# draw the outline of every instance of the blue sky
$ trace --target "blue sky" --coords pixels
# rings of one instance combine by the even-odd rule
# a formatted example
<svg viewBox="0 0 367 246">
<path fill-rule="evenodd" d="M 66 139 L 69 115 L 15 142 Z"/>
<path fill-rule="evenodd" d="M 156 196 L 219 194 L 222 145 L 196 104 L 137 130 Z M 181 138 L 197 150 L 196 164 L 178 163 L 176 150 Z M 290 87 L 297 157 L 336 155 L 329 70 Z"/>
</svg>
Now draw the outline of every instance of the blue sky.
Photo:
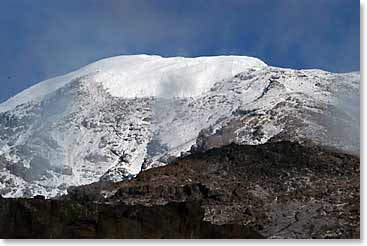
<svg viewBox="0 0 367 246">
<path fill-rule="evenodd" d="M 273 66 L 296 68 L 319 68 L 336 72 L 359 71 L 359 13 L 359 1 L 355 0 L 136 0 L 64 0 L 60 1 L 30 0 L 0 0 L 0 55 L 1 59 L 0 74 L 0 102 L 28 87 L 42 80 L 71 71 L 96 60 L 114 55 L 145 53 L 166 56 L 192 56 L 232 54 L 254 56 Z"/>
</svg>

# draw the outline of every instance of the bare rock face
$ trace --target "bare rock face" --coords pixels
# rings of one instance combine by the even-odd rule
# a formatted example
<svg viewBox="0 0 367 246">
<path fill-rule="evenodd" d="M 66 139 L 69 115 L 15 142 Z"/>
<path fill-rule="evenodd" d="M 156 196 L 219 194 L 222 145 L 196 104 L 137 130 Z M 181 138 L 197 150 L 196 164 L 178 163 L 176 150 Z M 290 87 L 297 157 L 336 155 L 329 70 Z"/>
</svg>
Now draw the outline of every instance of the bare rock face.
<svg viewBox="0 0 367 246">
<path fill-rule="evenodd" d="M 241 146 L 234 144 L 181 158 L 166 166 L 151 169 L 142 172 L 133 179 L 115 183 L 109 182 L 100 182 L 89 185 L 68 189 L 68 195 L 55 200 L 27 199 L 0 199 L 0 236 L 21 238 L 28 237 L 51 238 L 360 238 L 360 200 L 359 159 L 351 155 L 334 152 L 313 144 L 302 145 L 290 142 L 272 142 L 261 145 L 251 146 Z"/>
</svg>

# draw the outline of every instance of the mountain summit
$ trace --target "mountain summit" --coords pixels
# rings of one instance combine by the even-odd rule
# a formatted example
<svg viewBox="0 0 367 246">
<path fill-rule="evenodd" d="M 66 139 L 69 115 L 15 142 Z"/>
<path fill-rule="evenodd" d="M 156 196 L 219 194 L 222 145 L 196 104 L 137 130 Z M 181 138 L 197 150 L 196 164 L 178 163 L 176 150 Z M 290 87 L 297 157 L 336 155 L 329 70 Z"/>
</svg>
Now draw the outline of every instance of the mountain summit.
<svg viewBox="0 0 367 246">
<path fill-rule="evenodd" d="M 241 56 L 226 56 L 187 58 L 179 57 L 165 58 L 158 56 L 134 55 L 113 57 L 96 62 L 69 74 L 44 81 L 22 92 L 0 105 L 0 195 L 7 197 L 30 197 L 40 194 L 50 197 L 65 194 L 68 187 L 91 183 L 100 180 L 117 181 L 130 178 L 145 169 L 168 164 L 174 158 L 194 152 L 199 152 L 231 143 L 256 145 L 270 141 L 287 140 L 306 144 L 310 141 L 340 151 L 359 155 L 359 73 L 335 74 L 319 70 L 296 70 L 271 67 L 256 58 Z"/>
</svg>

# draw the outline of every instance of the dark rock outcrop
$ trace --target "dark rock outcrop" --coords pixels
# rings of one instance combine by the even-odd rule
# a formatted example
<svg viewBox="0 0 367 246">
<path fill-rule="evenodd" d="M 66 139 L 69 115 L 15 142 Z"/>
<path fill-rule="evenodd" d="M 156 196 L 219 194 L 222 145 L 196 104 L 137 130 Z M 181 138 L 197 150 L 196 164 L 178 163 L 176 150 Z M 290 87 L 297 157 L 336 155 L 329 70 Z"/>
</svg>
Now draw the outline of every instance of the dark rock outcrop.
<svg viewBox="0 0 367 246">
<path fill-rule="evenodd" d="M 0 199 L 0 233 L 1 237 L 74 238 L 259 238 L 359 238 L 360 214 L 360 201 L 359 158 L 350 155 L 338 153 L 310 143 L 305 145 L 289 142 L 272 142 L 263 145 L 251 146 L 240 146 L 233 144 L 224 147 L 186 156 L 167 166 L 145 170 L 132 180 L 115 183 L 100 182 L 70 189 L 68 195 L 57 200 L 13 199 Z"/>
<path fill-rule="evenodd" d="M 87 202 L 83 203 L 69 200 L 64 201 L 50 200 L 42 201 L 34 199 L 7 199 L 0 202 L 0 234 L 2 238 L 117 238 L 121 239 L 128 238 L 142 239 L 169 238 L 263 238 L 260 234 L 251 228 L 236 224 L 216 225 L 203 221 L 204 211 L 198 203 L 185 202 L 181 203 L 171 203 L 160 206 L 153 206 L 114 204 Z"/>
</svg>

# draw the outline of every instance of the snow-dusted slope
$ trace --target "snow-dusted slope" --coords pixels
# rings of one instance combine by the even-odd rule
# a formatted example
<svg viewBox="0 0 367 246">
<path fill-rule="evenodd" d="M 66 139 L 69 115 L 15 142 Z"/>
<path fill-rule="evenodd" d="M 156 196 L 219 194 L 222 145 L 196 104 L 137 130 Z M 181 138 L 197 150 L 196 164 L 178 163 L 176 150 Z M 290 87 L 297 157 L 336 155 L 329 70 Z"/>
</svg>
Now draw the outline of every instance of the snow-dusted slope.
<svg viewBox="0 0 367 246">
<path fill-rule="evenodd" d="M 7 196 L 31 196 L 38 194 L 53 196 L 64 193 L 68 186 L 86 184 L 100 179 L 119 180 L 137 174 L 141 169 L 167 164 L 172 156 L 178 156 L 183 152 L 202 150 L 232 142 L 254 144 L 262 143 L 275 138 L 303 141 L 310 140 L 357 154 L 359 148 L 358 127 L 359 73 L 343 74 L 333 74 L 317 70 L 291 70 L 270 67 L 255 58 L 236 56 L 202 57 L 198 58 L 163 58 L 159 56 L 136 55 L 115 57 L 99 61 L 72 73 L 42 82 L 28 89 L 0 105 L 0 194 Z"/>
</svg>

